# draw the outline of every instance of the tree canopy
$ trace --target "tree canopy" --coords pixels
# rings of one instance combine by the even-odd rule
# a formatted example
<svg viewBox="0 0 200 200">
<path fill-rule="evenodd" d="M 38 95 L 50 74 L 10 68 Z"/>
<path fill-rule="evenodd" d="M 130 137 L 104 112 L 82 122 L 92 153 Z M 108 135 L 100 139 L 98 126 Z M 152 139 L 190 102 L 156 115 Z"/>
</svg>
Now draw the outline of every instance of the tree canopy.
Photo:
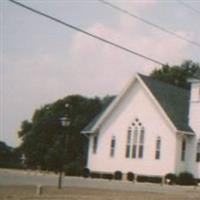
<svg viewBox="0 0 200 200">
<path fill-rule="evenodd" d="M 22 167 L 21 162 L 21 153 L 18 148 L 15 148 L 15 149 L 7 145 L 5 142 L 1 141 L 0 142 L 0 167 L 5 168 L 20 168 Z"/>
<path fill-rule="evenodd" d="M 190 60 L 188 60 L 184 62 L 179 66 L 172 66 L 166 65 L 164 66 L 160 69 L 155 69 L 150 75 L 152 78 L 168 83 L 172 84 L 176 86 L 181 87 L 188 89 L 189 88 L 189 84 L 187 81 L 187 79 L 192 77 L 200 68 L 200 64 L 198 63 L 196 63 Z"/>
<path fill-rule="evenodd" d="M 36 110 L 32 118 L 31 122 L 27 121 L 27 120 L 21 123 L 21 130 L 17 133 L 22 140 L 21 148 L 25 155 L 26 159 L 26 166 L 30 168 L 38 168 L 46 170 L 52 170 L 57 171 L 64 161 L 64 163 L 66 168 L 70 167 L 74 170 L 80 168 L 83 168 L 86 159 L 87 143 L 87 138 L 79 133 L 102 108 L 112 100 L 113 97 L 108 96 L 101 100 L 100 98 L 88 98 L 78 95 L 72 95 L 54 102 L 54 103 L 45 105 L 39 109 Z M 70 123 L 67 127 L 62 127 L 60 120 L 62 117 L 66 117 Z M 65 148 L 62 147 L 63 140 L 65 140 Z M 66 134 L 65 138 L 62 137 Z"/>
</svg>

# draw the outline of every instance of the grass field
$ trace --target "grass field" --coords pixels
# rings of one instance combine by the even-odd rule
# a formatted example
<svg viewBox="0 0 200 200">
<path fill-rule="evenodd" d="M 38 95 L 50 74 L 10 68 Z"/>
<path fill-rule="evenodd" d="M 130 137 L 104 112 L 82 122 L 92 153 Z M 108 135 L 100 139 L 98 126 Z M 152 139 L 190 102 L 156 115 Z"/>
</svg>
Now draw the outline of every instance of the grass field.
<svg viewBox="0 0 200 200">
<path fill-rule="evenodd" d="M 114 190 L 96 189 L 69 187 L 65 187 L 60 190 L 53 186 L 51 187 L 44 187 L 43 192 L 40 196 L 36 195 L 36 187 L 32 186 L 0 186 L 0 199 L 3 200 L 191 200 L 200 200 L 200 191 L 198 187 L 198 189 L 190 188 L 186 188 L 182 191 L 169 193 L 163 192 L 161 190 L 156 192 L 154 191 L 150 192 L 150 191 L 146 192 L 142 191 L 124 191 Z"/>
</svg>

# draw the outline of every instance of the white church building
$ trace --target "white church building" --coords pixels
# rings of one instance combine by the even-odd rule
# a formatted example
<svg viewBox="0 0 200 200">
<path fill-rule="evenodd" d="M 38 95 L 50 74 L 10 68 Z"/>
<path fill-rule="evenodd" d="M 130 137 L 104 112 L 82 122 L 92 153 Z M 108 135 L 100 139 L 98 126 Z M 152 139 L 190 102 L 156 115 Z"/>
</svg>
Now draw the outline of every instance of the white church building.
<svg viewBox="0 0 200 200">
<path fill-rule="evenodd" d="M 200 178 L 200 78 L 199 74 L 188 81 L 192 82 L 190 91 L 162 82 L 140 74 L 136 74 L 121 93 L 118 97 L 116 97 L 110 105 L 101 113 L 81 132 L 89 138 L 89 144 L 87 166 L 92 172 L 103 173 L 113 173 L 116 171 L 120 171 L 125 174 L 129 172 L 140 175 L 151 176 L 164 176 L 168 173 L 173 173 L 178 174 L 181 172 L 189 172 L 193 174 L 195 178 Z"/>
</svg>

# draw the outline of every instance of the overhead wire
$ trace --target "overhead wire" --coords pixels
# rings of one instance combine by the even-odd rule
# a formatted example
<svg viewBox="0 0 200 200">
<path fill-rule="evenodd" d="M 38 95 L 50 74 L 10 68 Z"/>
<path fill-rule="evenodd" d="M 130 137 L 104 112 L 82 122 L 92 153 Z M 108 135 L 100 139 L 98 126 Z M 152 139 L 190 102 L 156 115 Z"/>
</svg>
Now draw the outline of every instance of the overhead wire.
<svg viewBox="0 0 200 200">
<path fill-rule="evenodd" d="M 97 0 L 100 2 L 120 12 L 126 14 L 131 17 L 136 19 L 144 23 L 160 30 L 173 36 L 177 38 L 185 41 L 189 43 L 198 47 L 200 47 L 200 43 L 197 42 L 189 39 L 183 36 L 176 33 L 165 28 L 150 21 L 144 18 L 132 13 L 133 12 L 130 12 L 118 6 L 117 6 L 114 4 L 104 0 Z"/>
<path fill-rule="evenodd" d="M 165 64 L 160 61 L 157 60 L 149 57 L 137 52 L 132 50 L 128 48 L 113 42 L 109 40 L 94 34 L 86 31 L 78 27 L 65 22 L 59 19 L 49 15 L 45 13 L 30 7 L 17 1 L 13 0 L 8 0 L 8 1 L 26 9 L 32 12 L 47 18 L 53 21 L 63 25 L 67 27 L 75 30 L 84 34 L 100 41 L 108 44 L 122 50 L 140 57 L 144 59 L 148 60 L 154 63 L 158 64 L 162 66 L 165 65 Z"/>
<path fill-rule="evenodd" d="M 187 3 L 185 3 L 185 2 L 181 0 L 177 0 L 177 2 L 188 8 L 194 12 L 198 14 L 200 14 L 200 10 L 199 10 L 192 6 Z"/>
</svg>

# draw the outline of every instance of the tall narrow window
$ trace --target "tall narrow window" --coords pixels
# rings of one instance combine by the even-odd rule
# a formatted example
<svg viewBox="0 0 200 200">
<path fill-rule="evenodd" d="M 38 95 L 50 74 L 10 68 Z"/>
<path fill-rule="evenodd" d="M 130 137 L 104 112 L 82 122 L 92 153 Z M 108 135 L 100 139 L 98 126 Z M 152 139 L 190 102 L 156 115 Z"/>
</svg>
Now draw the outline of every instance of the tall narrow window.
<svg viewBox="0 0 200 200">
<path fill-rule="evenodd" d="M 133 137 L 132 153 L 132 158 L 136 158 L 137 154 L 137 143 L 138 133 L 138 129 L 136 126 L 133 133 L 134 134 Z"/>
<path fill-rule="evenodd" d="M 144 128 L 142 127 L 140 132 L 139 145 L 139 149 L 138 156 L 139 158 L 143 158 L 144 144 Z"/>
<path fill-rule="evenodd" d="M 94 136 L 93 141 L 93 153 L 96 154 L 97 150 L 98 140 L 98 136 Z"/>
<path fill-rule="evenodd" d="M 110 149 L 110 156 L 113 157 L 114 157 L 115 152 L 116 140 L 114 135 L 111 140 Z"/>
<path fill-rule="evenodd" d="M 199 162 L 200 162 L 200 138 L 197 144 L 197 148 L 196 157 L 196 161 Z"/>
<path fill-rule="evenodd" d="M 182 141 L 181 154 L 181 161 L 185 161 L 186 145 L 186 141 L 184 138 Z"/>
<path fill-rule="evenodd" d="M 161 138 L 159 137 L 157 137 L 156 142 L 156 148 L 155 155 L 155 159 L 160 159 L 160 156 L 161 152 L 160 154 L 161 148 Z"/>
<path fill-rule="evenodd" d="M 143 125 L 141 121 L 137 118 L 131 124 L 129 127 L 127 135 L 126 152 L 125 151 L 126 155 L 125 153 L 126 158 L 132 158 L 134 159 L 139 158 L 143 158 L 144 152 L 144 146 L 145 130 Z"/>
<path fill-rule="evenodd" d="M 129 158 L 130 157 L 131 143 L 131 137 L 132 131 L 130 127 L 128 130 L 127 139 L 126 152 L 126 158 Z"/>
</svg>

